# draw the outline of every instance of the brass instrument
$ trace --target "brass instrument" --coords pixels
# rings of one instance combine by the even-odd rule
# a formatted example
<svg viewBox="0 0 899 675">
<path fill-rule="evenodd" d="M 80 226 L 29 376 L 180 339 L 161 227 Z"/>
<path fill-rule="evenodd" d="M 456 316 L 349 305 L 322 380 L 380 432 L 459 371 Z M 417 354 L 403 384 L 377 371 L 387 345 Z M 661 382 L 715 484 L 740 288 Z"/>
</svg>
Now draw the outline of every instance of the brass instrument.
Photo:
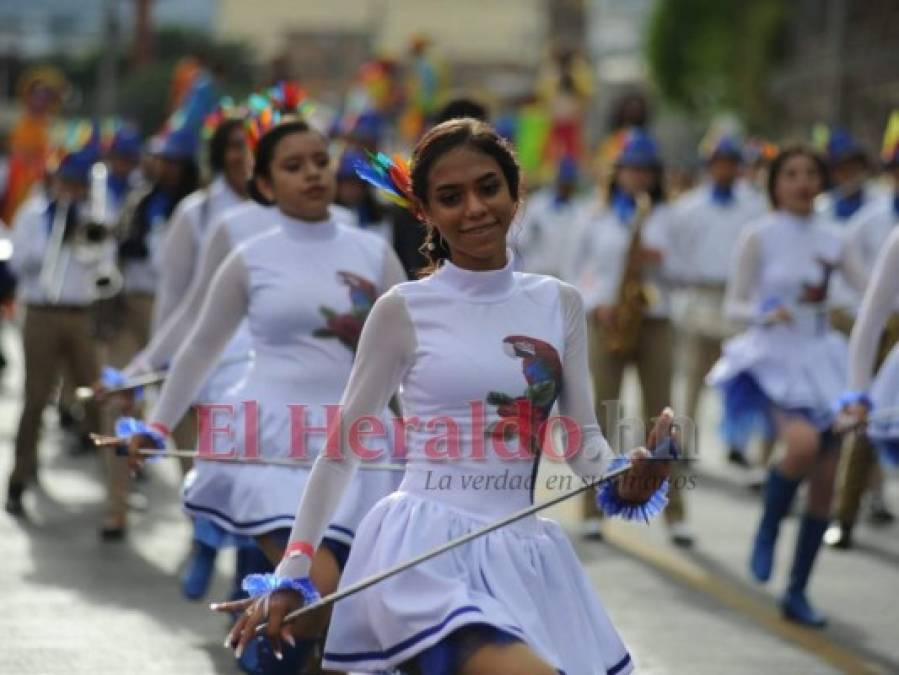
<svg viewBox="0 0 899 675">
<path fill-rule="evenodd" d="M 68 263 L 68 258 L 63 256 L 63 247 L 66 230 L 66 223 L 71 205 L 67 200 L 59 199 L 56 203 L 53 220 L 49 236 L 47 249 L 45 253 L 39 275 L 39 284 L 51 303 L 58 302 L 61 296 L 65 267 Z"/>
<path fill-rule="evenodd" d="M 641 193 L 636 196 L 636 211 L 631 228 L 631 237 L 627 253 L 625 268 L 620 282 L 613 323 L 604 332 L 604 346 L 612 354 L 619 357 L 628 357 L 635 353 L 646 310 L 650 303 L 650 295 L 644 282 L 640 257 L 642 245 L 642 230 L 652 210 L 651 198 L 645 193 Z"/>
<path fill-rule="evenodd" d="M 101 162 L 96 162 L 91 169 L 88 211 L 89 217 L 76 228 L 74 239 L 74 256 L 83 263 L 96 266 L 93 278 L 93 283 L 97 300 L 107 299 L 119 294 L 123 285 L 123 278 L 115 262 L 114 223 L 110 222 L 108 211 L 107 183 L 108 173 L 107 167 Z"/>
</svg>

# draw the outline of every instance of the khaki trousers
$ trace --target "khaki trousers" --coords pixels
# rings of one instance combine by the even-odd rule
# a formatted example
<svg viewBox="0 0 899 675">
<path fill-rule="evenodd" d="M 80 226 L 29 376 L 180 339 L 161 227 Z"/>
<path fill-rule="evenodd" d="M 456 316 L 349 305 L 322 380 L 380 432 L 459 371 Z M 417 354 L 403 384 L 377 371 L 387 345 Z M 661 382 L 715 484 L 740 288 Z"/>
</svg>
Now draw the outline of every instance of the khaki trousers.
<svg viewBox="0 0 899 675">
<path fill-rule="evenodd" d="M 619 451 L 619 435 L 622 431 L 617 418 L 622 380 L 626 367 L 631 365 L 636 367 L 640 385 L 642 402 L 640 416 L 647 432 L 652 429 L 652 420 L 660 414 L 664 407 L 670 405 L 672 370 L 673 328 L 667 319 L 646 318 L 643 323 L 634 356 L 624 358 L 611 354 L 605 347 L 605 331 L 592 317 L 588 317 L 588 353 L 592 377 L 597 418 L 612 447 Z M 684 482 L 683 463 L 675 462 L 670 481 L 669 504 L 665 512 L 667 522 L 678 522 L 684 520 L 685 512 L 681 490 L 675 486 Z M 599 515 L 592 492 L 588 491 L 585 495 L 584 517 L 594 517 Z"/>
<path fill-rule="evenodd" d="M 870 484 L 873 475 L 880 471 L 876 450 L 865 434 L 855 433 L 848 436 L 840 460 L 837 476 L 837 496 L 834 514 L 839 523 L 851 525 L 856 522 L 860 508 L 862 497 Z M 881 340 L 875 362 L 875 371 L 880 368 L 899 336 L 899 314 L 895 314 L 890 318 Z M 831 315 L 832 324 L 836 329 L 840 318 Z M 844 319 L 842 327 L 846 325 Z"/>
<path fill-rule="evenodd" d="M 92 317 L 89 308 L 40 305 L 27 305 L 23 334 L 25 366 L 25 399 L 15 442 L 15 463 L 10 479 L 11 484 L 25 484 L 37 475 L 37 447 L 43 411 L 62 372 L 72 375 L 74 386 L 91 386 L 99 376 L 96 348 L 92 332 Z M 91 430 L 99 429 L 97 407 L 89 403 L 85 408 L 84 429 Z"/>
<path fill-rule="evenodd" d="M 103 361 L 118 369 L 124 368 L 131 360 L 149 341 L 154 296 L 147 294 L 127 293 L 112 301 L 116 313 L 115 320 L 115 329 L 109 336 Z M 117 455 L 111 450 L 105 450 L 107 496 L 106 507 L 106 517 L 112 519 L 124 519 L 127 511 L 127 498 L 130 477 L 126 458 Z M 124 411 L 113 403 L 109 403 L 103 410 L 103 433 L 112 433 L 115 419 L 124 413 L 132 415 L 137 411 Z"/>
</svg>

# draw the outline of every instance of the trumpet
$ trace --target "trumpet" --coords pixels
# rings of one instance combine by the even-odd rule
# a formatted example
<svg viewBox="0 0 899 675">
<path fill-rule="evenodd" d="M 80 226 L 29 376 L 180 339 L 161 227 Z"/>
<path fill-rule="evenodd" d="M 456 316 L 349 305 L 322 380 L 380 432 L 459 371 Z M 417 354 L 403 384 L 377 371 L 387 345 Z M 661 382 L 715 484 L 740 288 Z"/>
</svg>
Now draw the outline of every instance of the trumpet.
<svg viewBox="0 0 899 675">
<path fill-rule="evenodd" d="M 96 266 L 93 278 L 93 283 L 97 301 L 115 297 L 123 288 L 123 278 L 115 262 L 115 252 L 114 225 L 109 219 L 107 190 L 108 168 L 101 162 L 96 162 L 91 169 L 88 212 L 89 216 L 75 231 L 73 241 L 73 255 L 83 263 Z"/>
</svg>

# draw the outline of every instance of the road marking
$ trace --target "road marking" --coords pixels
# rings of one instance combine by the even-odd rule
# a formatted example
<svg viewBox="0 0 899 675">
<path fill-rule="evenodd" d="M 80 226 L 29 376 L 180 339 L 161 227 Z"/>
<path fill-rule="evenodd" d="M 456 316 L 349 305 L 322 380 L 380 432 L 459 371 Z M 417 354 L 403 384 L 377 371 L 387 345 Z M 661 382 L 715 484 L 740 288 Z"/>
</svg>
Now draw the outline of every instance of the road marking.
<svg viewBox="0 0 899 675">
<path fill-rule="evenodd" d="M 686 557 L 634 534 L 627 524 L 607 519 L 603 525 L 603 537 L 606 542 L 627 554 L 657 569 L 681 583 L 709 596 L 732 609 L 749 617 L 768 631 L 797 645 L 811 654 L 850 675 L 887 675 L 890 671 L 882 664 L 834 642 L 828 633 L 802 627 L 784 620 L 781 616 L 777 607 L 743 591 L 737 586 L 714 575 L 700 565 Z"/>
</svg>

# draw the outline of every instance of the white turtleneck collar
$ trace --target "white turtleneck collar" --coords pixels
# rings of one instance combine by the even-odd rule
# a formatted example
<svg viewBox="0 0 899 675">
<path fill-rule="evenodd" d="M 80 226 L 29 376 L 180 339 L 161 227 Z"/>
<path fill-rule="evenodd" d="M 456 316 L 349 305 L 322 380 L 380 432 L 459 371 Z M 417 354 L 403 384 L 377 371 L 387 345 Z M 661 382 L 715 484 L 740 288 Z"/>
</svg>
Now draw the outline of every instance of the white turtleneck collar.
<svg viewBox="0 0 899 675">
<path fill-rule="evenodd" d="M 473 300 L 482 301 L 493 301 L 509 297 L 514 287 L 514 263 L 512 250 L 507 249 L 507 262 L 503 268 L 491 270 L 473 270 L 462 268 L 447 260 L 433 276 L 434 281 L 444 285 Z"/>
</svg>

